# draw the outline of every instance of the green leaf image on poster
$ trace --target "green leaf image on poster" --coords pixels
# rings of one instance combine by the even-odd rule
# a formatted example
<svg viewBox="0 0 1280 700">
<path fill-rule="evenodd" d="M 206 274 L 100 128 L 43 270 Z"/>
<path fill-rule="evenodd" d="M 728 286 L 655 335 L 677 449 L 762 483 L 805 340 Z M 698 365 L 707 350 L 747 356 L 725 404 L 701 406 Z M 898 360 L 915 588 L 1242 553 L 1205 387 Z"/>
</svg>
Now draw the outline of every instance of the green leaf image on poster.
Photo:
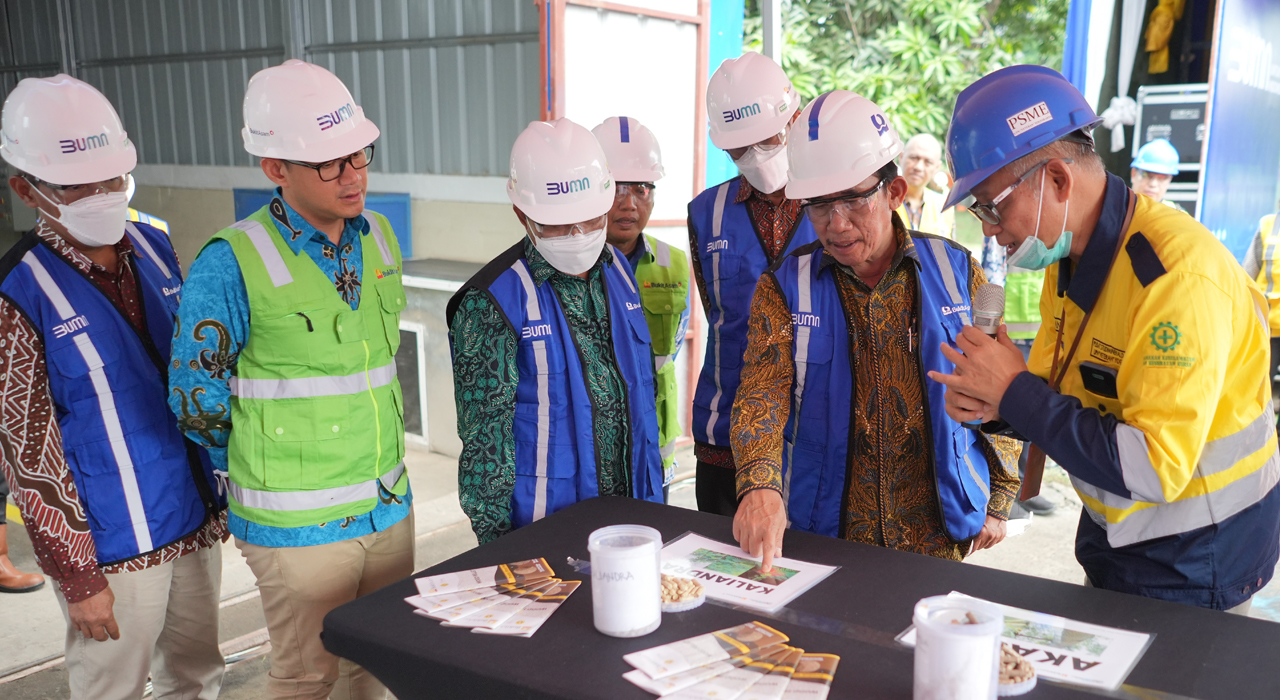
<svg viewBox="0 0 1280 700">
<path fill-rule="evenodd" d="M 1061 625 L 1052 625 L 1031 621 L 1010 616 L 1004 618 L 1004 637 L 1067 651 L 1101 656 L 1110 644 L 1110 640 L 1102 636 L 1070 629 Z"/>
<path fill-rule="evenodd" d="M 796 570 L 775 566 L 767 573 L 760 571 L 758 563 L 752 560 L 700 548 L 690 554 L 691 560 L 697 565 L 708 570 L 734 576 L 745 580 L 773 585 L 779 585 L 798 573 Z"/>
</svg>

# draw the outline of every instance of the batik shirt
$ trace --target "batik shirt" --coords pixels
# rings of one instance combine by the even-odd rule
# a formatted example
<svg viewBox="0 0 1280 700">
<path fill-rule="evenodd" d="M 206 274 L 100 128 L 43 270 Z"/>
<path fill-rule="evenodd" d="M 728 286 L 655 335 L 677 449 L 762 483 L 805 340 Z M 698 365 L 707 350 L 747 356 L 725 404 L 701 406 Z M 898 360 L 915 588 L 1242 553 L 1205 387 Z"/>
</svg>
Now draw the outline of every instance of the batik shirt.
<svg viewBox="0 0 1280 700">
<path fill-rule="evenodd" d="M 75 604 L 101 592 L 108 584 L 104 574 L 131 573 L 169 562 L 188 553 L 217 544 L 226 534 L 225 513 L 216 514 L 198 532 L 147 554 L 104 567 L 98 566 L 96 549 L 63 448 L 62 436 L 55 412 L 49 382 L 49 368 L 40 334 L 17 306 L 0 297 L 0 402 L 5 416 L 0 425 L 0 466 L 23 515 L 25 526 L 41 569 L 57 582 L 66 600 Z M 84 275 L 120 310 L 139 335 L 148 335 L 128 236 L 115 245 L 118 261 L 114 271 L 97 264 L 50 229 L 42 219 L 34 233 L 61 258 Z"/>
<path fill-rule="evenodd" d="M 915 314 L 919 268 L 913 240 L 895 217 L 898 248 L 890 267 L 873 289 L 830 255 L 823 255 L 820 265 L 835 280 L 845 314 L 854 366 L 853 431 L 850 442 L 844 539 L 958 560 L 967 552 L 967 544 L 950 540 L 942 523 L 930 454 L 925 403 L 918 349 L 907 330 L 918 326 Z M 731 437 L 738 469 L 738 497 L 760 487 L 782 491 L 783 430 L 790 413 L 794 374 L 792 318 L 784 297 L 772 275 L 763 275 L 754 294 L 742 380 L 732 414 Z M 1005 520 L 1019 484 L 1017 465 L 1019 443 L 1003 437 L 988 436 L 980 443 L 990 470 L 992 488 L 987 514 Z M 971 295 L 986 279 L 971 258 Z"/>
<path fill-rule="evenodd" d="M 515 449 L 514 426 L 516 388 L 519 380 L 516 362 L 517 336 L 487 295 L 473 288 L 462 297 L 451 326 L 458 431 L 464 445 L 459 461 L 459 499 L 481 545 L 511 531 L 511 503 L 515 485 Z M 579 353 L 593 406 L 593 436 L 596 449 L 598 489 L 601 495 L 631 496 L 631 448 L 629 413 L 625 385 L 614 354 L 608 304 L 604 286 L 604 266 L 615 264 L 611 253 L 605 249 L 585 279 L 559 272 L 525 239 L 525 256 L 535 286 L 550 284 L 559 301 Z"/>
<path fill-rule="evenodd" d="M 251 320 L 248 294 L 231 243 L 221 239 L 210 242 L 195 259 L 185 284 L 172 351 L 169 404 L 178 417 L 179 427 L 193 440 L 207 448 L 217 470 L 227 470 L 227 446 L 231 425 L 229 384 L 241 350 L 249 337 Z M 287 528 L 255 524 L 231 512 L 227 518 L 231 534 L 250 544 L 268 547 L 310 546 L 346 540 L 388 529 L 409 514 L 413 492 L 397 497 L 379 483 L 379 499 L 371 512 L 310 526 Z M 356 310 L 361 300 L 362 241 L 369 233 L 369 224 L 362 216 L 347 221 L 337 246 L 288 205 L 277 188 L 276 196 L 282 204 L 292 227 L 303 234 L 285 242 L 296 256 L 305 252 L 332 282 L 343 301 Z M 267 228 L 271 235 L 279 235 L 272 226 Z"/>
</svg>

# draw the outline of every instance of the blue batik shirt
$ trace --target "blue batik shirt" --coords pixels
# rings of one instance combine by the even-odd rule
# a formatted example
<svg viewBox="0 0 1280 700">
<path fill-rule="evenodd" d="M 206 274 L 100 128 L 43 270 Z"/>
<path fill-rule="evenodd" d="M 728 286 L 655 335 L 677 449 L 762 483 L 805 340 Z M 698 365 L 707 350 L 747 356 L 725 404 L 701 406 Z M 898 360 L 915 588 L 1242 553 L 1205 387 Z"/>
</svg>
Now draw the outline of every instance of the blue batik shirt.
<svg viewBox="0 0 1280 700">
<path fill-rule="evenodd" d="M 244 281 L 231 245 L 223 239 L 210 242 L 195 259 L 183 287 L 177 334 L 172 345 L 169 403 L 186 435 L 207 448 L 217 470 L 227 471 L 227 445 L 231 426 L 229 380 L 250 331 L 250 307 Z M 289 547 L 319 545 L 355 538 L 390 528 L 409 515 L 412 499 L 412 489 L 398 497 L 380 486 L 380 496 L 372 512 L 332 522 L 293 528 L 273 527 L 250 522 L 230 512 L 228 516 L 228 531 L 243 541 L 263 547 Z M 355 310 L 361 298 L 362 240 L 369 232 L 369 224 L 362 216 L 347 221 L 337 246 L 286 203 L 277 187 L 276 196 L 282 204 L 292 227 L 303 235 L 285 242 L 295 255 L 305 252 L 334 284 L 337 292 Z"/>
</svg>

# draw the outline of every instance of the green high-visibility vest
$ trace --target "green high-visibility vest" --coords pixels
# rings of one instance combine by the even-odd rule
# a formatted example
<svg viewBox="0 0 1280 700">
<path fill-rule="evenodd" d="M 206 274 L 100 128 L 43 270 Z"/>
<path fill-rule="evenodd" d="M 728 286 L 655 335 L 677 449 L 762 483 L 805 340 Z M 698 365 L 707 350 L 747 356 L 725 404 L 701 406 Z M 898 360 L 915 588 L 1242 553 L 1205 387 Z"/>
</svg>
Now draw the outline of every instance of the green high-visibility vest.
<svg viewBox="0 0 1280 700">
<path fill-rule="evenodd" d="M 681 317 L 688 303 L 689 283 L 689 268 L 686 253 L 645 234 L 646 252 L 635 270 L 641 300 L 650 332 L 653 357 L 660 449 L 664 470 L 664 484 L 669 483 L 673 475 L 675 442 L 680 435 L 678 391 L 674 360 L 681 323 Z"/>
<path fill-rule="evenodd" d="M 1006 303 L 1004 321 L 1010 339 L 1035 339 L 1041 323 L 1040 301 L 1044 278 L 1044 270 L 1025 270 L 1010 267 L 1006 275 L 1005 286 Z"/>
<path fill-rule="evenodd" d="M 293 252 L 265 207 L 213 237 L 230 242 L 243 276 L 250 308 L 250 329 L 231 382 L 231 428 L 228 447 L 229 507 L 233 513 L 251 522 L 276 527 L 301 527 L 371 512 L 377 502 L 379 481 L 396 495 L 407 493 L 402 400 L 394 359 L 399 343 L 399 315 L 405 306 L 399 245 L 385 216 L 366 211 L 369 231 L 362 239 L 362 291 L 358 308 L 353 311 L 309 255 Z"/>
</svg>

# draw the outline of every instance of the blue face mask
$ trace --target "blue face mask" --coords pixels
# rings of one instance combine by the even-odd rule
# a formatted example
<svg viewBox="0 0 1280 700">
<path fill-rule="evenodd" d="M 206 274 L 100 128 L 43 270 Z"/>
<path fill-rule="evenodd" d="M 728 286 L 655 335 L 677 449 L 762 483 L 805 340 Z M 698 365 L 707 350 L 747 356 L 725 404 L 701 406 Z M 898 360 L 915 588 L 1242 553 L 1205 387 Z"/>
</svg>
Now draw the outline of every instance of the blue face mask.
<svg viewBox="0 0 1280 700">
<path fill-rule="evenodd" d="M 1052 249 L 1048 248 L 1038 237 L 1038 231 L 1040 224 L 1040 215 L 1043 199 L 1044 174 L 1043 170 L 1040 186 L 1040 197 L 1038 205 L 1036 230 L 1032 238 L 1026 239 L 1006 261 L 1007 266 L 1030 270 L 1043 270 L 1050 265 L 1067 257 L 1070 252 L 1073 233 L 1065 229 L 1069 207 L 1069 199 L 1064 207 L 1064 216 L 1062 233 Z"/>
</svg>

